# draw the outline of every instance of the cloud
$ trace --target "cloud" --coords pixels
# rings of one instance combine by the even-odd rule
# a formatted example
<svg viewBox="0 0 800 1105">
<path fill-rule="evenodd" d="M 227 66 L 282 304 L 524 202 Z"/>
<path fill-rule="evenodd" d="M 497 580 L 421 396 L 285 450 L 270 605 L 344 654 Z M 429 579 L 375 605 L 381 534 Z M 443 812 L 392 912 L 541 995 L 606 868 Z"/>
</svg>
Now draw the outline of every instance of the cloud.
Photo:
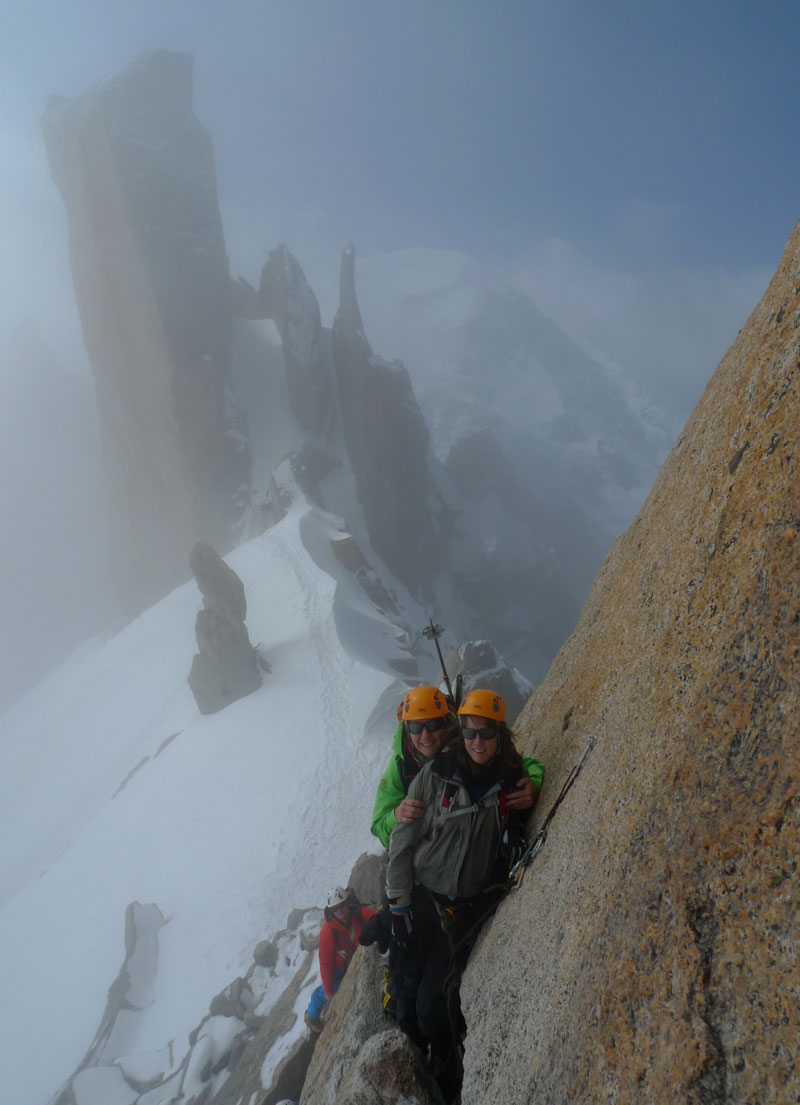
<svg viewBox="0 0 800 1105">
<path fill-rule="evenodd" d="M 13 172 L 0 174 L 0 239 L 3 243 L 4 261 L 0 275 L 0 347 L 14 340 L 20 329 L 34 320 L 43 336 L 65 364 L 86 366 L 69 265 L 66 213 L 59 195 L 50 177 L 43 141 L 37 130 L 26 133 L 7 129 L 0 132 L 0 158 L 5 166 L 13 166 Z"/>
<path fill-rule="evenodd" d="M 772 274 L 772 268 L 754 267 L 735 271 L 707 268 L 668 268 L 642 275 L 597 264 L 573 243 L 554 236 L 514 258 L 505 274 L 511 282 L 534 300 L 541 310 L 599 359 L 630 369 L 679 429 L 699 397 L 712 372 L 760 298 Z M 630 216 L 640 232 L 654 233 L 669 224 L 670 212 L 641 211 Z"/>
<path fill-rule="evenodd" d="M 683 206 L 675 202 L 659 202 L 651 200 L 638 199 L 630 202 L 621 214 L 618 231 L 620 240 L 639 254 L 663 251 L 674 234 L 675 229 L 683 215 Z"/>
</svg>

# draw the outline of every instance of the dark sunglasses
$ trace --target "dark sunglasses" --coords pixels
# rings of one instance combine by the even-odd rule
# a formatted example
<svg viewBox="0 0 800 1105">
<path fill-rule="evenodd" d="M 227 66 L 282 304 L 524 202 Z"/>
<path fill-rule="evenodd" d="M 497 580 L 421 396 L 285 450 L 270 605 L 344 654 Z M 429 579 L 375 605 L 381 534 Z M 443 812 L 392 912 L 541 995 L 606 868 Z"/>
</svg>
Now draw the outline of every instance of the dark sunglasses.
<svg viewBox="0 0 800 1105">
<path fill-rule="evenodd" d="M 435 733 L 445 727 L 446 723 L 446 719 L 442 717 L 421 721 L 406 721 L 405 724 L 410 734 L 414 735 L 418 735 L 422 733 L 423 729 L 427 729 L 431 733 Z"/>
<path fill-rule="evenodd" d="M 462 736 L 466 741 L 471 742 L 477 737 L 486 742 L 497 739 L 499 735 L 497 728 L 489 728 L 473 729 L 462 726 L 461 729 Z"/>
</svg>

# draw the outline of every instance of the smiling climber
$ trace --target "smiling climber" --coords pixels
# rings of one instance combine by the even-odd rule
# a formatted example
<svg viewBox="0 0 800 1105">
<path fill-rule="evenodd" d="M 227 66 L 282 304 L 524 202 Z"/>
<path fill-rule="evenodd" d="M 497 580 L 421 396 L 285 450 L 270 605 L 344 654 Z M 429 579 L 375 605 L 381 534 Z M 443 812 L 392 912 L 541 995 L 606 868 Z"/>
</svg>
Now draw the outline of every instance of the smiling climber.
<svg viewBox="0 0 800 1105">
<path fill-rule="evenodd" d="M 507 724 L 504 698 L 490 690 L 477 689 L 468 693 L 458 711 L 459 728 L 454 741 L 440 751 L 418 771 L 407 793 L 423 812 L 411 821 L 399 821 L 391 835 L 386 887 L 391 913 L 392 939 L 390 959 L 397 992 L 397 1023 L 430 1058 L 432 1070 L 446 1100 L 459 1090 L 461 1065 L 460 1042 L 464 1028 L 458 997 L 458 979 L 483 922 L 490 916 L 507 886 L 509 868 L 524 849 L 525 811 L 514 799 L 526 770 Z"/>
<path fill-rule="evenodd" d="M 397 824 L 410 824 L 424 815 L 423 803 L 408 794 L 410 784 L 424 765 L 431 761 L 441 749 L 458 734 L 458 722 L 445 695 L 434 685 L 423 685 L 408 690 L 400 710 L 400 721 L 394 736 L 390 760 L 378 785 L 370 830 L 388 850 L 391 833 Z M 544 771 L 542 764 L 532 757 L 522 757 L 522 771 L 507 799 L 508 809 L 529 810 L 534 805 L 543 781 Z"/>
</svg>

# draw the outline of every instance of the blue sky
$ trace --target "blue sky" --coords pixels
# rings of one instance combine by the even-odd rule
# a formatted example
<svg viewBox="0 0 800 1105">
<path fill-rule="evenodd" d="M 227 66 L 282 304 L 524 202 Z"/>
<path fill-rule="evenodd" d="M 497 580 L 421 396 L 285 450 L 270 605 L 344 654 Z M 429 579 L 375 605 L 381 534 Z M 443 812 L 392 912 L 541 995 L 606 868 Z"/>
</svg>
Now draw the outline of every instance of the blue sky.
<svg viewBox="0 0 800 1105">
<path fill-rule="evenodd" d="M 8 4 L 0 24 L 0 145 L 8 168 L 0 190 L 0 222 L 14 262 L 0 287 L 7 321 L 50 282 L 51 327 L 73 325 L 61 203 L 49 180 L 37 124 L 50 91 L 75 96 L 155 45 L 186 50 L 195 55 L 195 109 L 214 139 L 222 207 L 233 271 L 254 280 L 269 248 L 283 238 L 318 281 L 348 239 L 366 253 L 412 245 L 462 249 L 504 271 L 597 352 L 623 363 L 641 361 L 654 344 L 666 366 L 696 357 L 700 376 L 709 372 L 762 290 L 800 213 L 800 153 L 796 139 L 800 4 L 774 2 L 511 0 L 340 0 L 214 4 L 199 0 L 141 0 L 137 5 L 81 0 L 68 4 L 33 2 L 14 11 Z"/>
</svg>

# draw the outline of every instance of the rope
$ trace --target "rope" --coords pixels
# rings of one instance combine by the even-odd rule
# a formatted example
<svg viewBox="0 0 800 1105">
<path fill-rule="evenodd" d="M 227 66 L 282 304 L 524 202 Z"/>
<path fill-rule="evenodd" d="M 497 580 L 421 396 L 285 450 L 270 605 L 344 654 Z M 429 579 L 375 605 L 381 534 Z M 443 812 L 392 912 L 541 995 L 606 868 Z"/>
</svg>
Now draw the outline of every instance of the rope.
<svg viewBox="0 0 800 1105">
<path fill-rule="evenodd" d="M 512 867 L 509 873 L 509 879 L 512 884 L 509 889 L 519 888 L 522 884 L 525 871 L 538 854 L 545 842 L 549 827 L 558 809 L 576 780 L 590 752 L 596 744 L 596 735 L 590 734 L 587 738 L 586 745 L 580 759 L 572 768 L 558 796 L 546 817 L 534 840 Z"/>
</svg>

